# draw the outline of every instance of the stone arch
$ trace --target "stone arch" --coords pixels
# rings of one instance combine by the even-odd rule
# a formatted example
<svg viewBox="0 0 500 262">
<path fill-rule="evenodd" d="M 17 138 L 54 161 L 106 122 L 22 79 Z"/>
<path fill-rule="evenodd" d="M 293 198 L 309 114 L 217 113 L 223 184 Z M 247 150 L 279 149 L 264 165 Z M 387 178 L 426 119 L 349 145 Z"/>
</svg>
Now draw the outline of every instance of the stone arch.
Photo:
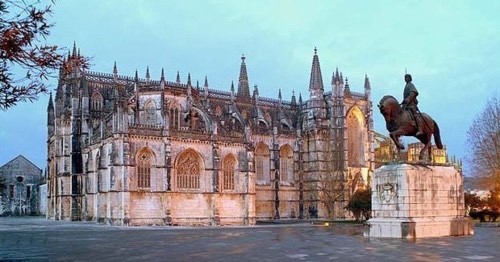
<svg viewBox="0 0 500 262">
<path fill-rule="evenodd" d="M 293 156 L 293 150 L 291 146 L 287 144 L 284 144 L 280 149 L 279 155 L 280 157 L 280 180 L 283 182 L 293 182 L 293 163 L 294 165 Z"/>
<path fill-rule="evenodd" d="M 222 162 L 222 190 L 234 190 L 235 188 L 235 174 L 237 170 L 236 168 L 237 166 L 237 162 L 236 158 L 233 154 L 229 154 L 224 157 L 224 158 Z"/>
<path fill-rule="evenodd" d="M 92 94 L 90 102 L 91 101 L 90 109 L 94 111 L 97 111 L 102 110 L 103 104 L 104 104 L 104 100 L 102 95 L 100 92 L 96 91 Z"/>
<path fill-rule="evenodd" d="M 181 107 L 178 102 L 174 99 L 170 99 L 169 101 L 168 99 L 168 109 L 167 107 L 169 118 L 169 126 L 170 130 L 172 130 L 179 129 L 181 124 Z"/>
<path fill-rule="evenodd" d="M 147 147 L 144 147 L 137 151 L 135 162 L 136 180 L 138 189 L 151 189 L 151 178 L 152 170 L 155 164 L 155 156 L 152 150 Z"/>
<path fill-rule="evenodd" d="M 190 190 L 200 190 L 200 184 L 201 176 L 203 169 L 203 162 L 202 158 L 198 152 L 192 149 L 186 149 L 177 156 L 175 163 L 176 171 L 176 175 L 175 179 L 176 183 L 175 185 L 177 189 Z"/>
<path fill-rule="evenodd" d="M 150 100 L 147 100 L 144 106 L 145 118 L 145 123 L 149 125 L 156 125 L 156 104 L 154 100 L 152 99 L 148 99 Z"/>
<path fill-rule="evenodd" d="M 348 166 L 355 167 L 365 166 L 366 161 L 365 156 L 365 142 L 367 138 L 366 131 L 366 123 L 364 114 L 358 106 L 353 106 L 348 112 L 346 117 L 347 139 L 348 161 Z"/>
<path fill-rule="evenodd" d="M 262 142 L 261 142 L 259 143 L 258 143 L 255 149 L 255 161 L 256 181 L 259 182 L 269 182 L 270 180 L 270 151 L 268 146 Z"/>
</svg>

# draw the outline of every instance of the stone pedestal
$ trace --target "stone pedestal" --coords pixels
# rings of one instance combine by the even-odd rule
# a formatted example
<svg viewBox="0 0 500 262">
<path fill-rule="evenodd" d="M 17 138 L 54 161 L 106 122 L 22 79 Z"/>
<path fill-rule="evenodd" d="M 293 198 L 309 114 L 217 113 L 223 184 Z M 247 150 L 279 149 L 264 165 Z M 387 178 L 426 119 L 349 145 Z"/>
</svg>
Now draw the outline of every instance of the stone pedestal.
<svg viewBox="0 0 500 262">
<path fill-rule="evenodd" d="M 365 237 L 398 238 L 418 238 L 448 236 L 473 235 L 473 224 L 465 215 L 462 175 L 454 167 L 414 165 L 408 164 L 396 164 L 394 165 L 386 165 L 376 170 L 372 182 L 372 212 L 373 218 L 367 221 L 367 226 L 364 233 Z"/>
</svg>

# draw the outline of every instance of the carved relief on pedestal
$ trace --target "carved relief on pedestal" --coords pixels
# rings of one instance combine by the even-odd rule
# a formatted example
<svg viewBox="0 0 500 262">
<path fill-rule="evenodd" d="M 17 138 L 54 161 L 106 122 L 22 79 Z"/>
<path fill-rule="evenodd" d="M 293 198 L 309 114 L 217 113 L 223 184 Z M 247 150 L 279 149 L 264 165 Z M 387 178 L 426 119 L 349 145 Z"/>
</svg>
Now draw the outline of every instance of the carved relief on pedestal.
<svg viewBox="0 0 500 262">
<path fill-rule="evenodd" d="M 379 198 L 380 203 L 388 203 L 392 201 L 397 195 L 398 186 L 397 182 L 397 178 L 394 174 L 388 173 L 387 175 L 381 176 L 379 180 L 376 189 L 377 187 L 377 194 Z"/>
</svg>

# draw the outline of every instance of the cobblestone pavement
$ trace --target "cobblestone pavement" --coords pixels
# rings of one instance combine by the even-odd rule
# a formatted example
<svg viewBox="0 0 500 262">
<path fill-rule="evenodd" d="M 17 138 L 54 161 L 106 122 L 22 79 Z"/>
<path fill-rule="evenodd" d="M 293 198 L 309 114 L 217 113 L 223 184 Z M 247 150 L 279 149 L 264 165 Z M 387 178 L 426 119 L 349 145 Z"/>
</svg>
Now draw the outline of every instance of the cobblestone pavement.
<svg viewBox="0 0 500 262">
<path fill-rule="evenodd" d="M 246 227 L 202 227 L 198 228 L 180 227 L 120 227 L 84 222 L 50 221 L 43 218 L 0 218 L 0 261 L 18 260 L 23 261 L 201 261 L 326 261 L 339 259 L 346 261 L 466 261 L 474 260 L 495 261 L 500 257 L 500 227 L 475 227 L 475 236 L 437 238 L 413 240 L 391 239 L 367 239 L 362 236 L 362 226 L 347 224 L 332 224 L 328 226 L 305 224 L 270 225 Z"/>
</svg>

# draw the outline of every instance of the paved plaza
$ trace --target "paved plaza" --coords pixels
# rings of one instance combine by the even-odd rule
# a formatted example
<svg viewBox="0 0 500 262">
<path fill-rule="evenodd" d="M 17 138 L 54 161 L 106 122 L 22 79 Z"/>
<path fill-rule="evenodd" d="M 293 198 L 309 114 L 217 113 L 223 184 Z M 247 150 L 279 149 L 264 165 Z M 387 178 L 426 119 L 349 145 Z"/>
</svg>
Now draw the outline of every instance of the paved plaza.
<svg viewBox="0 0 500 262">
<path fill-rule="evenodd" d="M 329 227 L 307 223 L 297 224 L 263 225 L 247 227 L 120 227 L 84 222 L 51 221 L 43 218 L 0 218 L 0 261 L 198 261 L 327 261 L 331 260 L 358 261 L 495 261 L 500 257 L 500 227 L 475 227 L 475 236 L 437 238 L 412 240 L 392 239 L 367 239 L 362 236 L 362 225 L 332 223 Z"/>
</svg>

